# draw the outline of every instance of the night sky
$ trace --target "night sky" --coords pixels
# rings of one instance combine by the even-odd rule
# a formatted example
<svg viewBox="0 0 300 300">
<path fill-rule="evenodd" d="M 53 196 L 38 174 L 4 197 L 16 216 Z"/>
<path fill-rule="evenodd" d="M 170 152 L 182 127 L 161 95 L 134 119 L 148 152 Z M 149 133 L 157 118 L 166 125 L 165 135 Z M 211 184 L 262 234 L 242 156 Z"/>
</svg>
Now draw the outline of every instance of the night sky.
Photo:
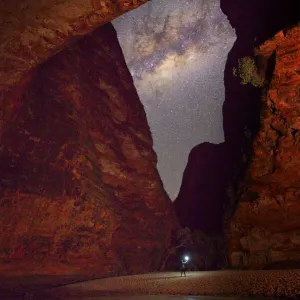
<svg viewBox="0 0 300 300">
<path fill-rule="evenodd" d="M 222 125 L 222 106 L 224 99 L 224 89 L 223 74 L 227 55 L 236 39 L 235 32 L 230 26 L 226 16 L 221 12 L 219 0 L 153 0 L 113 21 L 121 46 L 141 100 L 146 110 L 148 120 L 154 141 L 154 148 L 158 156 L 158 169 L 167 192 L 172 200 L 176 199 L 181 183 L 182 177 L 190 150 L 197 144 L 207 141 L 220 144 L 224 139 Z"/>
</svg>

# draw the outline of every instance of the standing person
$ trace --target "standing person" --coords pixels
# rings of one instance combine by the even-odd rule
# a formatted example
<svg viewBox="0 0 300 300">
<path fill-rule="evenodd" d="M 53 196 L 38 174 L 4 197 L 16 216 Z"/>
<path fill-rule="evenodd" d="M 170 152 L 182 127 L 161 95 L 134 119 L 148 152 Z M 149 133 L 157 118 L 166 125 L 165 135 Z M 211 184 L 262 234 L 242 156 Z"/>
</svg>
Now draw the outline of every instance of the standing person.
<svg viewBox="0 0 300 300">
<path fill-rule="evenodd" d="M 185 278 L 186 276 L 186 272 L 185 274 L 186 269 L 186 265 L 188 261 L 188 257 L 186 256 L 185 258 L 181 260 L 181 265 L 180 269 L 181 273 L 181 278 L 184 273 Z"/>
</svg>

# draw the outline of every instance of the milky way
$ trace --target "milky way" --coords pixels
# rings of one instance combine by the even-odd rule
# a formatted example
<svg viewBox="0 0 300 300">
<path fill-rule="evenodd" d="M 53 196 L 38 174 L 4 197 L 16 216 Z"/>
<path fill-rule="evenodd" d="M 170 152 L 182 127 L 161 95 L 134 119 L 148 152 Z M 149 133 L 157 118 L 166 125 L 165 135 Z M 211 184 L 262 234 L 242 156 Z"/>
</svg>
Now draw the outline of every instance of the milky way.
<svg viewBox="0 0 300 300">
<path fill-rule="evenodd" d="M 158 156 L 158 169 L 165 188 L 172 200 L 177 196 L 181 183 L 183 172 L 186 165 L 189 152 L 195 145 L 207 141 L 218 143 L 224 141 L 222 125 L 222 106 L 224 99 L 224 91 L 223 74 L 227 55 L 235 40 L 235 32 L 230 26 L 226 16 L 221 12 L 219 0 L 153 0 L 139 8 L 113 21 L 127 63 L 134 80 L 138 93 L 146 111 L 148 120 L 154 141 L 154 148 Z"/>
</svg>

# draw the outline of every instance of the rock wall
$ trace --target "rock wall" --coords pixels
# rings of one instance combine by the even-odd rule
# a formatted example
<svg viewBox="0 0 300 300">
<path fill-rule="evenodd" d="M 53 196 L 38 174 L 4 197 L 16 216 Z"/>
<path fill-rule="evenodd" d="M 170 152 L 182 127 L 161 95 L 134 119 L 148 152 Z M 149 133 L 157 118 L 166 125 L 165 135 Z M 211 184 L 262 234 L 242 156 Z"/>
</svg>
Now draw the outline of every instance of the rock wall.
<svg viewBox="0 0 300 300">
<path fill-rule="evenodd" d="M 110 23 L 74 42 L 65 49 L 33 70 L 30 74 L 14 92 L 6 93 L 0 109 L 4 112 L 0 129 L 0 274 L 40 274 L 93 273 L 105 275 L 147 272 L 157 269 L 170 242 L 172 230 L 177 226 L 171 203 L 163 188 L 156 166 L 157 160 L 146 116 L 127 67 L 114 29 Z"/>
<path fill-rule="evenodd" d="M 260 61 L 268 61 L 272 68 L 271 79 L 266 88 L 266 92 L 262 100 L 262 106 L 260 115 L 261 125 L 253 144 L 253 154 L 244 180 L 240 188 L 240 200 L 236 211 L 230 223 L 230 228 L 228 232 L 230 258 L 233 266 L 260 267 L 284 261 L 295 261 L 300 260 L 300 162 L 300 32 L 300 25 L 289 29 L 281 31 L 257 49 L 256 53 Z"/>
<path fill-rule="evenodd" d="M 212 154 L 206 154 L 207 143 L 197 146 L 199 158 L 194 152 L 193 161 L 189 160 L 188 164 L 193 167 L 193 171 L 185 171 L 180 193 L 175 201 L 175 207 L 178 217 L 182 224 L 188 224 L 206 232 L 212 226 L 221 230 L 221 224 L 225 214 L 230 215 L 235 208 L 236 196 L 240 181 L 243 179 L 248 164 L 247 157 L 251 150 L 253 138 L 259 129 L 260 123 L 260 104 L 261 90 L 251 85 L 242 85 L 239 77 L 233 75 L 233 68 L 237 68 L 239 59 L 248 56 L 253 56 L 253 49 L 262 41 L 270 37 L 285 26 L 287 22 L 294 18 L 293 14 L 296 10 L 295 5 L 291 5 L 291 1 L 284 2 L 277 0 L 254 1 L 250 0 L 220 0 L 222 12 L 227 15 L 229 22 L 236 31 L 237 38 L 232 48 L 228 54 L 224 72 L 225 100 L 223 106 L 223 126 L 225 141 L 222 145 L 211 145 Z M 210 176 L 206 177 L 206 172 L 214 172 L 216 178 L 212 180 Z M 218 173 L 218 168 L 222 168 L 226 166 L 226 172 Z M 217 203 L 215 213 L 211 212 L 211 208 Z M 192 191 L 188 191 L 189 185 L 193 185 Z M 195 208 L 199 215 L 194 217 Z M 251 140 L 244 134 L 251 134 Z M 213 183 L 218 187 L 214 191 Z M 229 208 L 225 208 L 229 202 Z M 187 169 L 192 168 L 187 165 Z"/>
<path fill-rule="evenodd" d="M 28 72 L 52 55 L 64 48 L 70 39 L 81 36 L 88 33 L 94 29 L 99 27 L 128 11 L 136 8 L 149 0 L 47 0 L 43 1 L 27 0 L 23 1 L 15 0 L 2 0 L 0 6 L 0 90 L 6 90 L 13 86 L 25 77 Z"/>
<path fill-rule="evenodd" d="M 299 249 L 294 245 L 298 235 L 298 222 L 282 218 L 284 209 L 279 203 L 275 211 L 274 206 L 262 206 L 265 191 L 269 191 L 273 196 L 278 195 L 282 203 L 292 197 L 296 215 L 300 206 L 296 201 L 297 196 L 292 196 L 292 189 L 296 194 L 298 176 L 296 160 L 297 154 L 297 145 L 293 142 L 298 130 L 292 129 L 284 141 L 276 136 L 283 135 L 273 130 L 269 133 L 270 125 L 261 130 L 261 120 L 267 119 L 262 124 L 270 122 L 267 111 L 275 109 L 273 104 L 261 111 L 261 105 L 262 89 L 255 87 L 250 84 L 241 84 L 241 78 L 234 75 L 234 68 L 238 69 L 239 60 L 245 57 L 254 57 L 254 49 L 265 42 L 289 24 L 293 24 L 299 20 L 298 2 L 293 0 L 284 1 L 278 0 L 252 1 L 228 0 L 221 0 L 221 9 L 227 16 L 231 25 L 235 28 L 237 37 L 236 41 L 228 55 L 224 73 L 225 99 L 223 106 L 223 125 L 225 142 L 219 145 L 204 143 L 199 145 L 192 150 L 184 175 L 179 195 L 174 204 L 178 218 L 182 225 L 201 230 L 208 234 L 221 231 L 228 228 L 228 252 L 231 257 L 230 262 L 235 266 L 254 267 L 269 264 L 270 254 L 263 254 L 269 261 L 261 263 L 254 253 L 262 244 L 266 245 L 266 240 L 272 240 L 271 245 L 276 240 L 279 246 L 273 247 L 273 261 L 286 260 L 295 260 L 298 256 Z M 288 89 L 295 98 L 289 105 L 295 116 L 289 116 L 296 123 L 297 106 L 297 82 L 295 78 L 299 66 L 297 53 L 294 49 L 297 39 L 282 37 L 281 50 L 277 49 L 276 65 L 287 63 L 290 70 L 284 73 L 278 68 L 281 80 L 279 90 L 281 98 L 285 99 Z M 259 146 L 259 140 L 263 143 L 272 138 L 267 134 L 264 140 L 259 138 L 263 132 L 274 135 L 273 139 L 282 143 L 277 146 L 286 158 L 292 152 L 294 156 L 291 163 L 285 163 L 289 167 L 281 170 L 281 175 L 277 177 L 269 176 L 261 177 L 254 175 L 255 180 L 248 180 L 253 168 L 258 172 L 272 172 L 272 166 L 266 162 L 272 162 L 277 155 L 264 146 Z M 276 89 L 276 76 L 269 76 L 273 73 L 275 44 L 270 43 L 260 48 L 260 54 L 257 60 L 260 70 L 268 79 L 272 78 L 273 94 Z M 263 152 L 261 160 L 265 167 L 253 166 L 259 151 Z M 287 112 L 282 112 L 284 124 Z M 244 187 L 250 191 L 243 196 Z M 252 210 L 256 211 L 257 216 L 253 218 Z M 282 185 L 284 181 L 287 191 L 283 190 Z M 266 249 L 267 253 L 271 253 L 268 245 Z M 283 57 L 285 50 L 289 56 Z M 260 199 L 251 204 L 252 199 Z M 283 46 L 283 40 L 288 44 Z M 251 193 L 253 187 L 255 192 Z M 285 105 L 281 104 L 280 109 Z"/>
<path fill-rule="evenodd" d="M 206 142 L 194 147 L 190 153 L 187 165 L 183 175 L 183 181 L 178 196 L 174 202 L 174 207 L 182 226 L 191 228 L 193 230 L 198 229 L 207 234 L 212 234 L 221 233 L 223 226 L 223 215 L 227 201 L 227 190 L 230 180 L 230 175 L 232 164 L 228 151 L 227 144 L 223 143 L 219 144 L 214 144 Z"/>
</svg>

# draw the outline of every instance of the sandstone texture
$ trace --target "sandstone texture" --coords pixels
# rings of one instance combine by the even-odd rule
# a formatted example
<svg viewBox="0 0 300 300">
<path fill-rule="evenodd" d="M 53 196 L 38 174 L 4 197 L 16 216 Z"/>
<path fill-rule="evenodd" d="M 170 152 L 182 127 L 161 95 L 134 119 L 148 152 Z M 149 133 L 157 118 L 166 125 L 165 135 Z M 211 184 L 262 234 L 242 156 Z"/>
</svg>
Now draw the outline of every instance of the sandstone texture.
<svg viewBox="0 0 300 300">
<path fill-rule="evenodd" d="M 261 267 L 282 261 L 295 261 L 300 260 L 300 155 L 300 25 L 281 31 L 256 49 L 256 53 L 259 61 L 267 61 L 270 74 L 262 100 L 260 116 L 260 129 L 253 142 L 253 152 L 245 178 L 240 187 L 240 199 L 235 213 L 230 222 L 229 237 L 229 250 L 232 266 Z"/>
<path fill-rule="evenodd" d="M 170 200 L 166 194 L 156 168 L 157 159 L 152 147 L 152 139 L 145 113 L 126 65 L 114 28 L 110 23 L 76 41 L 29 73 L 17 88 L 5 97 L 1 107 L 3 116 L 0 131 L 0 273 L 5 274 L 53 274 L 96 273 L 102 276 L 152 271 L 158 268 L 165 250 L 169 245 L 172 230 L 177 227 Z M 20 75 L 21 69 L 14 69 Z"/>
<path fill-rule="evenodd" d="M 299 235 L 299 212 L 300 208 L 299 195 L 299 145 L 298 141 L 299 127 L 299 27 L 288 30 L 281 30 L 299 21 L 298 1 L 284 1 L 275 0 L 255 1 L 221 0 L 221 8 L 236 31 L 237 38 L 228 56 L 224 72 L 225 96 L 223 107 L 223 125 L 225 142 L 218 145 L 204 143 L 197 146 L 192 150 L 184 175 L 179 195 L 174 204 L 178 218 L 182 225 L 201 230 L 209 235 L 223 230 L 222 221 L 228 231 L 229 262 L 234 266 L 259 268 L 276 263 L 300 260 Z M 259 70 L 259 75 L 267 78 L 262 101 L 262 89 L 249 84 L 242 84 L 242 79 L 234 74 L 234 69 L 238 69 L 239 61 L 245 57 L 255 59 Z M 258 49 L 255 58 L 254 49 Z"/>
<path fill-rule="evenodd" d="M 200 144 L 192 150 L 184 175 L 180 192 L 174 203 L 178 218 L 182 225 L 201 230 L 207 233 L 216 232 L 221 233 L 223 219 L 230 218 L 235 209 L 239 199 L 238 194 L 239 186 L 245 175 L 247 168 L 254 138 L 260 127 L 261 90 L 249 84 L 243 85 L 239 76 L 234 76 L 233 69 L 238 67 L 239 60 L 245 57 L 253 57 L 253 49 L 272 36 L 291 22 L 299 19 L 296 1 L 290 1 L 270 0 L 260 1 L 220 0 L 222 12 L 226 14 L 230 23 L 236 30 L 237 39 L 229 53 L 224 72 L 225 98 L 223 106 L 223 126 L 225 141 L 218 145 L 207 143 Z"/>
<path fill-rule="evenodd" d="M 16 0 L 2 0 L 0 6 L 0 91 L 8 89 L 21 80 L 28 72 L 50 56 L 62 49 L 68 43 L 70 39 L 81 36 L 106 23 L 126 12 L 137 7 L 149 0 L 43 0 L 39 1 L 31 0 L 22 1 Z"/>
</svg>

